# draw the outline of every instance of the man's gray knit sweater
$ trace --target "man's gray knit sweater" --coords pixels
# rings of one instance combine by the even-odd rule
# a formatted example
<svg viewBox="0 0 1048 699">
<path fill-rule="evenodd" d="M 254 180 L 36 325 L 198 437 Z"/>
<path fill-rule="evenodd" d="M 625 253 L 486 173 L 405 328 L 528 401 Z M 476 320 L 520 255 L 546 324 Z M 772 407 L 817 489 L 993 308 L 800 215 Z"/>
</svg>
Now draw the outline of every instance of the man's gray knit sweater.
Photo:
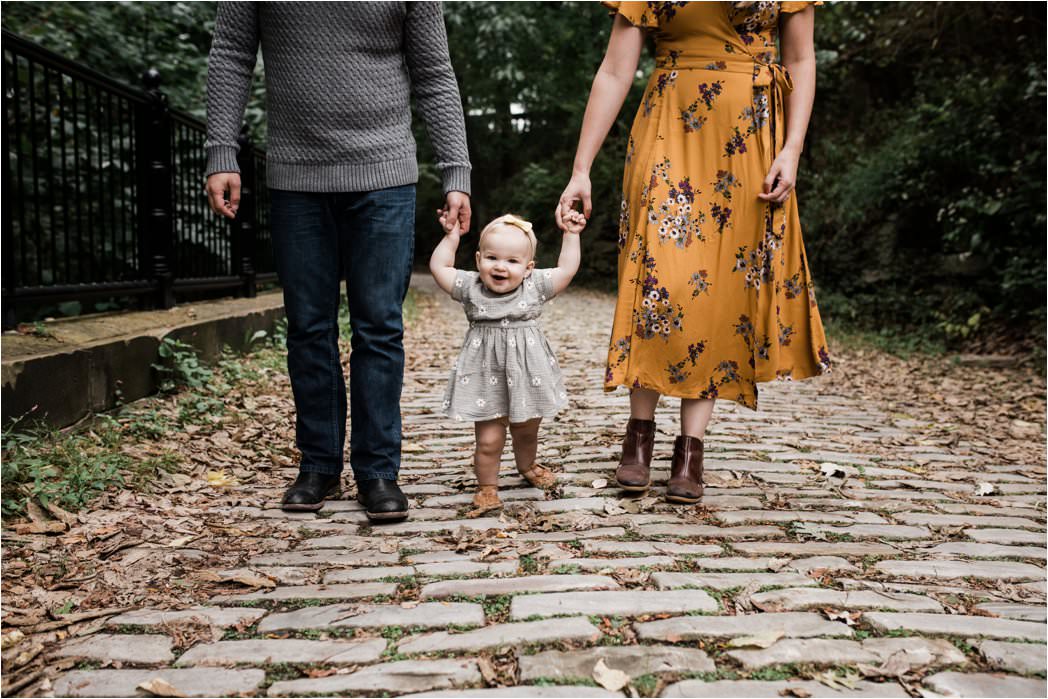
<svg viewBox="0 0 1048 699">
<path fill-rule="evenodd" d="M 418 182 L 416 146 L 411 129 L 410 97 L 413 93 L 437 155 L 445 191 L 469 192 L 470 171 L 463 116 L 457 83 L 450 62 L 440 2 L 220 2 L 208 65 L 207 92 L 207 174 L 239 171 L 236 159 L 238 133 L 249 93 L 258 47 L 261 42 L 266 78 L 268 129 L 268 186 L 277 189 L 317 192 L 345 192 L 368 191 Z"/>
</svg>

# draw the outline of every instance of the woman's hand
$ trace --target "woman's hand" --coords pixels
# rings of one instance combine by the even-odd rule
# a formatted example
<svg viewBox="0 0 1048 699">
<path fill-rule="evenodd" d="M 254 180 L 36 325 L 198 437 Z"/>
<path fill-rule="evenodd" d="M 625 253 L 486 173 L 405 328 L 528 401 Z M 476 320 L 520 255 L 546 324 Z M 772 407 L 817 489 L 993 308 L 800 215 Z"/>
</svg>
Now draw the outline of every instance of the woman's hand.
<svg viewBox="0 0 1048 699">
<path fill-rule="evenodd" d="M 565 229 L 566 225 L 563 215 L 574 209 L 574 203 L 581 201 L 583 206 L 583 215 L 588 219 L 592 213 L 591 190 L 591 182 L 588 174 L 576 172 L 572 176 L 561 196 L 555 212 L 556 223 L 560 229 Z"/>
<path fill-rule="evenodd" d="M 762 192 L 757 194 L 760 199 L 778 203 L 782 203 L 789 197 L 795 186 L 799 161 L 799 151 L 787 147 L 779 152 L 762 184 Z"/>
</svg>

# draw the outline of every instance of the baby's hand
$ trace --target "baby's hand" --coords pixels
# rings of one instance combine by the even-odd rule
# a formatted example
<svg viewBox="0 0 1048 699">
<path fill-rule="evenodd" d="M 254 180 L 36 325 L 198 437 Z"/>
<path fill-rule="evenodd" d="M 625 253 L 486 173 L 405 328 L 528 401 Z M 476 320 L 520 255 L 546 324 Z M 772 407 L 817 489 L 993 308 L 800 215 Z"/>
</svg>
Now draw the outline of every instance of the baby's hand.
<svg viewBox="0 0 1048 699">
<path fill-rule="evenodd" d="M 584 228 L 587 222 L 585 216 L 581 213 L 573 209 L 570 209 L 562 213 L 563 229 L 565 233 L 579 234 Z"/>
<path fill-rule="evenodd" d="M 448 211 L 446 207 L 437 210 L 438 220 L 445 233 L 445 235 L 453 237 L 458 237 L 460 233 L 460 226 L 457 218 L 453 223 L 448 218 Z"/>
</svg>

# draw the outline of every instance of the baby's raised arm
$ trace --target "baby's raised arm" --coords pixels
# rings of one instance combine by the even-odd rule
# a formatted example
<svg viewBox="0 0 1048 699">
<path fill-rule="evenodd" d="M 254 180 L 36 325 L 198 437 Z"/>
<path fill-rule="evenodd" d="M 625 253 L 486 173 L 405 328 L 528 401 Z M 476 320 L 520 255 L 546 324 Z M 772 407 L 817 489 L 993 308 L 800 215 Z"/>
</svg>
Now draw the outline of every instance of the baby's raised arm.
<svg viewBox="0 0 1048 699">
<path fill-rule="evenodd" d="M 581 258 L 581 251 L 580 234 L 586 223 L 585 217 L 577 211 L 570 210 L 561 216 L 563 234 L 561 251 L 559 257 L 557 267 L 553 269 L 552 286 L 554 294 L 559 294 L 568 286 L 579 269 Z"/>
<path fill-rule="evenodd" d="M 456 220 L 450 231 L 445 228 L 446 232 L 444 237 L 434 250 L 431 256 L 429 267 L 432 275 L 440 289 L 451 295 L 457 271 L 454 266 L 456 253 L 460 240 L 460 227 Z M 445 223 L 442 217 L 441 224 Z"/>
</svg>

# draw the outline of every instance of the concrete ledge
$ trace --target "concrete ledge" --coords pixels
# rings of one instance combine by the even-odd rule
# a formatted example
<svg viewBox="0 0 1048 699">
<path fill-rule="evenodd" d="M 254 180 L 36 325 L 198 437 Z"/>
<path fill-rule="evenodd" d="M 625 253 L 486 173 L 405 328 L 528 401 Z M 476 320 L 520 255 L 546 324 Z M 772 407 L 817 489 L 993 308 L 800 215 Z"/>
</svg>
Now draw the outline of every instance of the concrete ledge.
<svg viewBox="0 0 1048 699">
<path fill-rule="evenodd" d="M 116 406 L 116 388 L 120 389 L 124 401 L 132 401 L 157 391 L 155 371 L 150 366 L 158 361 L 158 349 L 164 338 L 171 337 L 196 347 L 205 361 L 216 359 L 226 345 L 236 350 L 243 349 L 247 340 L 258 330 L 272 331 L 277 321 L 284 316 L 282 293 L 276 290 L 251 299 L 226 299 L 183 305 L 167 311 L 150 311 L 100 315 L 55 321 L 44 324 L 45 336 L 27 336 L 8 333 L 2 337 L 2 360 L 0 364 L 2 419 L 5 423 L 30 413 L 26 423 L 43 423 L 56 427 L 67 426 L 91 413 L 110 409 Z"/>
</svg>

